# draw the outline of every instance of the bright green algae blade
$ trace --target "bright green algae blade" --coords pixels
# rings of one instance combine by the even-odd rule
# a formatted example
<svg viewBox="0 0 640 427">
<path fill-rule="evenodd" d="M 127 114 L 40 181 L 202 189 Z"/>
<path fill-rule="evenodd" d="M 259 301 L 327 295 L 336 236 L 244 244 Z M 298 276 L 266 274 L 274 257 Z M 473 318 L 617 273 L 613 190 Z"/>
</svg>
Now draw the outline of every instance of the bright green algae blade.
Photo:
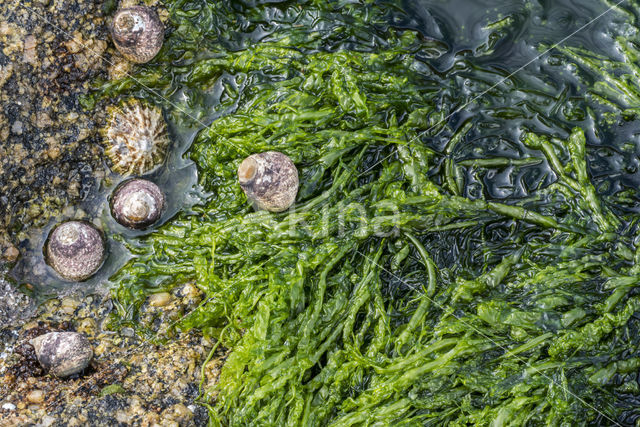
<svg viewBox="0 0 640 427">
<path fill-rule="evenodd" d="M 112 279 L 120 324 L 135 324 L 137 309 L 148 293 L 192 280 L 208 295 L 202 305 L 179 321 L 182 328 L 199 328 L 231 349 L 217 386 L 204 395 L 214 425 L 443 425 L 494 425 L 611 423 L 637 412 L 638 323 L 636 219 L 613 194 L 602 198 L 589 173 L 587 137 L 579 126 L 590 121 L 556 120 L 556 88 L 525 78 L 491 88 L 503 75 L 464 58 L 451 71 L 439 73 L 435 64 L 447 55 L 445 42 L 389 25 L 401 3 L 291 2 L 282 5 L 169 1 L 172 29 L 160 56 L 131 79 L 105 84 L 100 96 L 132 95 L 148 97 L 167 108 L 169 120 L 202 127 L 188 153 L 198 168 L 203 203 L 145 237 L 126 241 L 135 258 Z M 252 211 L 235 179 L 237 166 L 247 154 L 274 149 L 289 155 L 300 169 L 301 188 L 295 208 L 279 215 Z M 507 170 L 524 181 L 520 190 L 502 198 L 479 178 Z M 483 22 L 488 44 L 475 48 L 476 58 L 488 55 L 517 19 Z M 519 130 L 509 144 L 492 146 L 497 131 L 516 123 Z M 468 102 L 481 119 L 453 110 Z"/>
</svg>

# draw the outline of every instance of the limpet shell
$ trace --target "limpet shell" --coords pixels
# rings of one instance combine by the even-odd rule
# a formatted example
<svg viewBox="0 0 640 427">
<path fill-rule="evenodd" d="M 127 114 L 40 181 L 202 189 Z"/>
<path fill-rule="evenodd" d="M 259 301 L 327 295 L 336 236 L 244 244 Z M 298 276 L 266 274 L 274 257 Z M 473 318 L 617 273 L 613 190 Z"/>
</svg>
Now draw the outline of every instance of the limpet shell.
<svg viewBox="0 0 640 427">
<path fill-rule="evenodd" d="M 131 100 L 121 107 L 109 107 L 109 121 L 105 131 L 106 154 L 111 159 L 113 171 L 125 176 L 132 175 L 140 175 L 152 170 L 164 161 L 169 142 L 166 125 L 160 109 L 147 106 L 137 100 Z"/>
</svg>

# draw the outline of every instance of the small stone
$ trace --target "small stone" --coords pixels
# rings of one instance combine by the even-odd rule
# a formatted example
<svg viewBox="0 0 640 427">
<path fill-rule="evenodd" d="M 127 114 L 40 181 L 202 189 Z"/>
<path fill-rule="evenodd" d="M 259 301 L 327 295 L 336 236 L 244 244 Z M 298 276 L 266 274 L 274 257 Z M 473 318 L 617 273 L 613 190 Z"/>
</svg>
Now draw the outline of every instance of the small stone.
<svg viewBox="0 0 640 427">
<path fill-rule="evenodd" d="M 23 132 L 23 124 L 22 122 L 18 120 L 13 123 L 11 128 L 11 132 L 17 135 L 21 135 Z"/>
<path fill-rule="evenodd" d="M 45 396 L 43 391 L 41 390 L 36 389 L 28 393 L 26 397 L 29 402 L 35 404 L 40 404 L 44 402 L 44 400 Z"/>
<path fill-rule="evenodd" d="M 16 261 L 20 254 L 19 250 L 14 246 L 9 246 L 4 252 L 4 258 L 7 262 L 12 263 Z"/>
<path fill-rule="evenodd" d="M 38 360 L 42 367 L 50 373 L 58 377 L 66 377 L 83 371 L 89 364 L 93 356 L 93 352 L 90 343 L 84 335 L 74 332 L 51 332 L 32 339 L 30 342 L 33 346 Z"/>
<path fill-rule="evenodd" d="M 14 404 L 10 403 L 5 403 L 2 405 L 2 409 L 5 410 L 12 411 L 16 409 L 16 406 Z"/>
<path fill-rule="evenodd" d="M 38 114 L 36 118 L 35 123 L 37 127 L 42 129 L 45 128 L 52 126 L 54 123 L 51 118 L 46 112 L 43 112 Z"/>
<path fill-rule="evenodd" d="M 120 423 L 126 424 L 130 424 L 132 419 L 132 415 L 123 410 L 121 410 L 116 412 L 115 416 L 116 420 Z"/>
<path fill-rule="evenodd" d="M 184 297 L 191 298 L 196 298 L 200 296 L 201 296 L 201 291 L 192 283 L 188 283 L 186 284 L 185 284 L 182 290 L 182 294 Z"/>
<path fill-rule="evenodd" d="M 78 301 L 74 299 L 69 297 L 66 297 L 61 300 L 60 310 L 64 313 L 70 315 L 72 315 L 75 311 L 79 304 L 79 302 Z"/>
<path fill-rule="evenodd" d="M 135 332 L 133 328 L 127 327 L 125 327 L 121 329 L 121 335 L 126 337 L 131 338 L 135 336 Z"/>
<path fill-rule="evenodd" d="M 37 43 L 36 36 L 30 35 L 25 38 L 24 43 L 23 58 L 24 62 L 31 63 L 29 64 L 36 65 L 37 63 L 37 53 L 36 49 Z"/>
<path fill-rule="evenodd" d="M 154 307 L 162 307 L 166 305 L 170 302 L 171 298 L 170 294 L 166 292 L 161 292 L 163 293 L 158 293 L 150 295 L 149 298 L 149 304 Z"/>
<path fill-rule="evenodd" d="M 168 408 L 163 411 L 161 416 L 164 421 L 178 423 L 174 425 L 185 425 L 189 423 L 193 417 L 193 412 L 188 409 L 184 404 L 178 403 Z"/>
<path fill-rule="evenodd" d="M 47 151 L 47 155 L 48 155 L 50 159 L 55 160 L 60 156 L 61 152 L 59 147 L 57 146 L 50 146 L 50 147 Z"/>
</svg>

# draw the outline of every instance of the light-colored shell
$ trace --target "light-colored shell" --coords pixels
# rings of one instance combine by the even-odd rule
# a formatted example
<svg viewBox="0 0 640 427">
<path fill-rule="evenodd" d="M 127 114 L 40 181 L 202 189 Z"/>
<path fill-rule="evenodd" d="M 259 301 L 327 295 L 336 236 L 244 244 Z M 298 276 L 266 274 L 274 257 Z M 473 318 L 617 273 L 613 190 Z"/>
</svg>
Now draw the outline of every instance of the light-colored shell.
<svg viewBox="0 0 640 427">
<path fill-rule="evenodd" d="M 93 275 L 101 267 L 105 254 L 105 245 L 101 232 L 88 223 L 81 221 L 68 221 L 57 226 L 51 233 L 47 241 L 45 249 L 46 261 L 60 276 L 67 280 L 74 281 L 82 281 Z"/>
<path fill-rule="evenodd" d="M 299 185 L 298 171 L 291 159 L 284 154 L 278 152 L 271 151 L 250 155 L 240 165 L 238 169 L 238 178 L 241 186 L 248 198 L 260 209 L 264 209 L 273 212 L 280 212 L 289 208 L 295 201 Z"/>
<path fill-rule="evenodd" d="M 122 55 L 129 60 L 136 63 L 145 63 L 153 59 L 162 47 L 164 35 L 164 27 L 157 14 L 153 9 L 143 6 L 135 6 L 118 10 L 113 19 L 110 29 L 111 35 L 115 46 Z"/>
<path fill-rule="evenodd" d="M 105 134 L 107 148 L 106 153 L 112 162 L 112 169 L 125 176 L 142 174 L 152 170 L 164 161 L 169 141 L 167 134 L 166 124 L 159 109 L 148 107 L 136 100 L 131 100 L 122 107 L 109 107 L 109 122 L 106 129 Z"/>
<path fill-rule="evenodd" d="M 130 228 L 139 229 L 144 228 L 156 222 L 161 216 L 165 206 L 165 198 L 163 193 L 157 185 L 147 180 L 141 179 L 134 179 L 126 182 L 118 187 L 114 192 L 111 201 L 111 209 L 112 215 L 116 221 L 125 226 Z"/>
<path fill-rule="evenodd" d="M 87 368 L 93 356 L 93 351 L 91 345 L 85 336 L 79 333 L 73 332 L 51 332 L 32 339 L 30 343 L 34 347 L 37 358 L 42 367 L 50 373 L 58 377 L 66 377 L 80 372 Z"/>
</svg>

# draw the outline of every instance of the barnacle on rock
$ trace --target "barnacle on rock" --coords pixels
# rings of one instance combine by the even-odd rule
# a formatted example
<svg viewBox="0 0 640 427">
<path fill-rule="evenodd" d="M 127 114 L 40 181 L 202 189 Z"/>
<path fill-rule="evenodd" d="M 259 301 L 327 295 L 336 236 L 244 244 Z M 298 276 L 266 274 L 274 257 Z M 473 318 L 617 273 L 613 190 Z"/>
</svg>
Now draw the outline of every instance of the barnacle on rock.
<svg viewBox="0 0 640 427">
<path fill-rule="evenodd" d="M 105 136 L 107 148 L 106 152 L 112 163 L 112 169 L 123 175 L 137 175 L 145 173 L 153 169 L 163 162 L 169 141 L 167 134 L 166 125 L 160 109 L 147 106 L 136 100 L 132 100 L 121 107 L 109 107 L 109 121 L 105 130 Z"/>
</svg>

